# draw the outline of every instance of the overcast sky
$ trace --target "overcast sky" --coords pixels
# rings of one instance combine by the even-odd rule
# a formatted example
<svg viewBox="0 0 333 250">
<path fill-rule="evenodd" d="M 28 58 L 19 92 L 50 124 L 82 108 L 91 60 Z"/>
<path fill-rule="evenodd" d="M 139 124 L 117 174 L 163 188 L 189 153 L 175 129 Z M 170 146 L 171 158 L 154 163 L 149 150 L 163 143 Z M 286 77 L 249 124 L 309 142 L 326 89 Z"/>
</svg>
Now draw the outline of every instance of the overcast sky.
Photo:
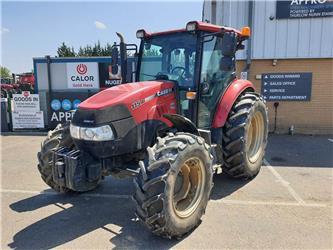
<svg viewBox="0 0 333 250">
<path fill-rule="evenodd" d="M 103 46 L 107 42 L 111 43 L 118 41 L 115 32 L 118 31 L 123 33 L 128 43 L 137 43 L 138 41 L 135 37 L 135 33 L 137 29 L 144 28 L 148 31 L 158 31 L 176 28 L 184 27 L 187 22 L 193 20 L 201 20 L 203 0 L 181 1 L 168 1 L 164 2 L 160 1 L 149 2 L 131 1 L 123 1 L 119 2 L 113 1 L 96 2 L 88 1 L 55 2 L 47 1 L 22 2 L 6 1 L 1 2 L 2 7 L 1 12 L 2 20 L 0 33 L 2 42 L 1 65 L 8 67 L 13 73 L 20 73 L 29 71 L 33 68 L 32 57 L 41 57 L 47 55 L 55 56 L 57 48 L 63 41 L 67 44 L 76 48 L 97 42 L 99 40 Z"/>
</svg>

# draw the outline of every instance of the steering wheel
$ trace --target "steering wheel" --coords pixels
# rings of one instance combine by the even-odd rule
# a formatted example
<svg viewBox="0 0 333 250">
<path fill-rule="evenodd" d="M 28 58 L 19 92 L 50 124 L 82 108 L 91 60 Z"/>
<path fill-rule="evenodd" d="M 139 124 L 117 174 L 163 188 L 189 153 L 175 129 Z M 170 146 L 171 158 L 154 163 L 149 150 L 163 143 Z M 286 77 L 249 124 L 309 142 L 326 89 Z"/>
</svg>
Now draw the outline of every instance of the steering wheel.
<svg viewBox="0 0 333 250">
<path fill-rule="evenodd" d="M 174 71 L 178 70 L 182 70 L 182 73 L 178 76 L 183 77 L 186 70 L 185 68 L 180 66 L 177 66 L 175 67 L 171 70 L 171 74 L 174 74 Z"/>
</svg>

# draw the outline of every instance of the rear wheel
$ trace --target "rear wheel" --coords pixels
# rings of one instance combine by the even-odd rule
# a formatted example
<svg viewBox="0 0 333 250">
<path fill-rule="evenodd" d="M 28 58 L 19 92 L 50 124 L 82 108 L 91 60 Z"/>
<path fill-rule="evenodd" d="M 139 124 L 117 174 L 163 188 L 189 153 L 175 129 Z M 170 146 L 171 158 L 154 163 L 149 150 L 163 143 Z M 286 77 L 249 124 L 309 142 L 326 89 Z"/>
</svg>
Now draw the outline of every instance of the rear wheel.
<svg viewBox="0 0 333 250">
<path fill-rule="evenodd" d="M 241 178 L 253 178 L 259 173 L 262 163 L 267 143 L 268 129 L 268 117 L 265 102 L 261 95 L 253 92 L 247 92 L 239 97 L 233 106 L 223 130 L 223 141 L 222 143 L 225 161 L 223 170 L 232 177 Z"/>
<path fill-rule="evenodd" d="M 136 203 L 136 214 L 153 233 L 165 237 L 170 238 L 174 237 L 178 238 L 185 234 L 194 228 L 200 223 L 200 219 L 204 213 L 208 202 L 212 186 L 212 156 L 209 151 L 209 146 L 205 143 L 203 138 L 187 133 L 181 133 L 173 134 L 171 133 L 163 138 L 158 138 L 158 142 L 151 148 L 147 148 L 149 157 L 146 165 L 140 161 L 140 173 L 134 180 L 136 187 L 136 192 L 133 198 Z"/>
</svg>

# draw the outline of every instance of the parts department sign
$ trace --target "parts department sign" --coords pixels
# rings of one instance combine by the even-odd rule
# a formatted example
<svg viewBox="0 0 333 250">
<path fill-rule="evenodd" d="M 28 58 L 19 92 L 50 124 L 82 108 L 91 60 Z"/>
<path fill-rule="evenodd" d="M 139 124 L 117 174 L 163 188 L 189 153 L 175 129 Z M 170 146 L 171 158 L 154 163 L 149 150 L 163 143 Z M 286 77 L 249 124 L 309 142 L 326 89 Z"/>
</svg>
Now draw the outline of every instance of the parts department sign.
<svg viewBox="0 0 333 250">
<path fill-rule="evenodd" d="M 261 92 L 264 97 L 265 101 L 310 101 L 311 99 L 312 77 L 312 73 L 305 73 L 268 73 L 262 74 L 262 81 Z"/>
<path fill-rule="evenodd" d="M 333 0 L 293 0 L 289 1 L 287 0 L 277 0 L 276 7 L 276 18 L 279 19 L 305 18 L 322 17 L 333 17 Z"/>
<path fill-rule="evenodd" d="M 96 62 L 90 62 L 88 63 L 66 63 L 67 73 L 67 80 L 68 88 L 71 89 L 98 89 L 99 87 L 99 80 L 98 63 Z"/>
</svg>

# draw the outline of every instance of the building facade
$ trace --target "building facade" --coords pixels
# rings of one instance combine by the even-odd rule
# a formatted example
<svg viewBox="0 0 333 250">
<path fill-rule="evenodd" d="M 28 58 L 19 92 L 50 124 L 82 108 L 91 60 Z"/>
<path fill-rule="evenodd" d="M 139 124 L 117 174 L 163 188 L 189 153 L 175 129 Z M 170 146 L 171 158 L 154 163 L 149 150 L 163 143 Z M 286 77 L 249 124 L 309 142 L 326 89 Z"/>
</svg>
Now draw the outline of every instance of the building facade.
<svg viewBox="0 0 333 250">
<path fill-rule="evenodd" d="M 279 133 L 286 133 L 290 132 L 310 134 L 333 134 L 333 1 L 328 0 L 250 1 L 227 0 L 223 1 L 209 1 L 205 0 L 203 11 L 203 21 L 209 22 L 220 25 L 234 27 L 240 29 L 244 26 L 251 26 L 251 39 L 246 42 L 245 50 L 237 52 L 237 73 L 239 77 L 246 78 L 254 83 L 258 92 L 262 93 L 266 99 L 269 110 L 270 130 Z"/>
</svg>

